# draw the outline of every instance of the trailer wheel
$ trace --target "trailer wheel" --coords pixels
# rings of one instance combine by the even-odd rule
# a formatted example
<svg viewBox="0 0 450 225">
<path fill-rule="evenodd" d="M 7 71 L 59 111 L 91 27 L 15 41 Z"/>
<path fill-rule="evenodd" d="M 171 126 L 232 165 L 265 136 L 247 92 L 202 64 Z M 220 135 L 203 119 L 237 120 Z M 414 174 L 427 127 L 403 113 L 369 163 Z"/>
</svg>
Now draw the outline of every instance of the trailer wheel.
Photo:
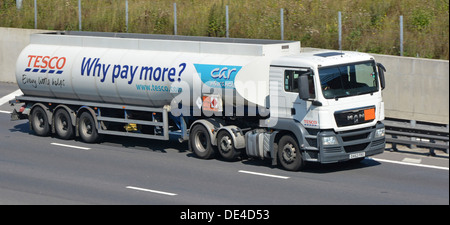
<svg viewBox="0 0 450 225">
<path fill-rule="evenodd" d="M 74 129 L 72 125 L 72 121 L 70 116 L 68 112 L 64 109 L 59 109 L 55 114 L 54 118 L 55 120 L 54 122 L 55 130 L 57 134 L 61 139 L 65 139 L 67 140 L 73 138 L 74 134 Z"/>
<path fill-rule="evenodd" d="M 195 126 L 194 126 L 191 132 L 189 137 L 192 148 L 195 154 L 200 158 L 204 159 L 208 159 L 212 158 L 215 154 L 215 152 L 211 143 L 211 139 L 209 134 L 205 127 L 202 125 L 197 125 Z"/>
<path fill-rule="evenodd" d="M 90 143 L 94 143 L 99 141 L 99 135 L 96 127 L 94 118 L 92 116 L 89 112 L 83 112 L 80 117 L 79 119 L 78 126 L 79 134 L 81 138 L 84 142 Z"/>
<path fill-rule="evenodd" d="M 283 168 L 290 171 L 297 171 L 303 168 L 305 163 L 304 162 L 297 142 L 295 138 L 294 138 L 290 135 L 284 135 L 280 140 L 278 146 L 278 158 Z"/>
<path fill-rule="evenodd" d="M 227 131 L 221 131 L 217 136 L 217 142 L 218 150 L 221 156 L 226 160 L 232 161 L 237 159 L 237 158 L 240 154 L 240 152 L 235 149 L 234 145 L 233 140 L 230 133 Z"/>
<path fill-rule="evenodd" d="M 31 114 L 31 119 L 30 121 L 32 128 L 38 136 L 45 136 L 49 135 L 50 127 L 47 115 L 45 111 L 42 107 L 38 106 L 36 106 L 33 110 Z"/>
</svg>

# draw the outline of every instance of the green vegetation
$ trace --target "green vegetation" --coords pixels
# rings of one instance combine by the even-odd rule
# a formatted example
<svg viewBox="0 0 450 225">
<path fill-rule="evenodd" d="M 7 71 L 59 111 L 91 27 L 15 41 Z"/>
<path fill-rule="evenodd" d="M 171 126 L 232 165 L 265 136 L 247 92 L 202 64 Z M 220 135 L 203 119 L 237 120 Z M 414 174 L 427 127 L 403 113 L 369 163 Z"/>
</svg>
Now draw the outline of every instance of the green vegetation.
<svg viewBox="0 0 450 225">
<path fill-rule="evenodd" d="M 225 18 L 225 6 L 229 5 L 230 37 L 273 39 L 280 39 L 280 8 L 284 8 L 284 39 L 289 40 L 300 40 L 303 46 L 334 49 L 338 49 L 338 11 L 342 12 L 343 35 L 342 40 L 343 49 L 384 54 L 399 55 L 400 28 L 398 16 L 403 15 L 404 25 L 404 55 L 408 56 L 441 59 L 449 59 L 449 0 L 342 0 L 338 1 L 332 0 L 151 0 L 129 0 L 129 23 L 128 32 L 141 33 L 173 34 L 173 3 L 177 2 L 177 30 L 179 35 L 206 36 L 224 37 L 226 33 Z M 82 30 L 90 31 L 126 32 L 125 15 L 125 0 L 82 0 Z M 38 28 L 54 30 L 78 30 L 78 0 L 38 0 Z M 0 0 L 0 27 L 34 28 L 34 0 L 23 0 L 22 10 L 17 10 L 15 0 Z"/>
</svg>

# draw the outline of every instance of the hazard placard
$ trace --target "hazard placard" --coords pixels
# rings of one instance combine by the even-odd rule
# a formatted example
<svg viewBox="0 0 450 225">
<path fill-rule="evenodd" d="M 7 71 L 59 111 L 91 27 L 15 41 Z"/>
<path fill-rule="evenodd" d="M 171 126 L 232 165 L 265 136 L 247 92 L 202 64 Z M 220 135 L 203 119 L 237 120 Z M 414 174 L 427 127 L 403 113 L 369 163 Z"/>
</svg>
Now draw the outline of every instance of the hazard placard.
<svg viewBox="0 0 450 225">
<path fill-rule="evenodd" d="M 203 96 L 203 102 L 202 106 L 203 110 L 208 111 L 221 112 L 222 110 L 222 100 L 220 96 L 216 95 L 211 95 L 209 96 Z"/>
</svg>

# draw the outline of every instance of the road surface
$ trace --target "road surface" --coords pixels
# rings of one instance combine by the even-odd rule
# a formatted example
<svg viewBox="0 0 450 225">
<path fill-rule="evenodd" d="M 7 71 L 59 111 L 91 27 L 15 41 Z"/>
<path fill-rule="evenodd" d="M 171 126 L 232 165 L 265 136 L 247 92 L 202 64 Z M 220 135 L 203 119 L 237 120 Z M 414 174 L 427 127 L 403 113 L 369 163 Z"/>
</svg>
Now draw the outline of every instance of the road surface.
<svg viewBox="0 0 450 225">
<path fill-rule="evenodd" d="M 324 165 L 311 164 L 304 172 L 290 172 L 272 166 L 270 161 L 245 159 L 241 161 L 229 162 L 216 159 L 210 160 L 197 159 L 189 150 L 186 143 L 151 140 L 111 136 L 105 138 L 103 142 L 98 144 L 87 144 L 77 140 L 62 140 L 55 137 L 38 137 L 31 131 L 27 120 L 11 121 L 8 113 L 14 108 L 0 101 L 0 204 L 136 204 L 159 205 L 321 205 L 352 205 L 356 204 L 395 205 L 426 204 L 449 205 L 449 166 L 448 155 L 431 157 L 421 154 L 390 152 L 364 159 L 361 163 L 344 163 Z M 0 83 L 0 99 L 17 90 L 17 85 Z"/>
</svg>

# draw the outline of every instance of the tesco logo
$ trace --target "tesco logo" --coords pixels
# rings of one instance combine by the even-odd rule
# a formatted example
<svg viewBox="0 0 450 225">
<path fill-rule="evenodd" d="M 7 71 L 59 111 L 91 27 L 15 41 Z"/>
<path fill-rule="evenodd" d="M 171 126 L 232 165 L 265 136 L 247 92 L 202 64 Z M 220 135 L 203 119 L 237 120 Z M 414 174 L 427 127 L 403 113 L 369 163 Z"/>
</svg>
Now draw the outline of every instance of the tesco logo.
<svg viewBox="0 0 450 225">
<path fill-rule="evenodd" d="M 27 67 L 24 72 L 36 72 L 45 73 L 47 72 L 53 74 L 51 73 L 61 74 L 66 63 L 66 57 L 59 57 L 55 56 L 53 57 L 49 56 L 29 55 L 28 54 L 28 59 L 29 59 Z"/>
</svg>

